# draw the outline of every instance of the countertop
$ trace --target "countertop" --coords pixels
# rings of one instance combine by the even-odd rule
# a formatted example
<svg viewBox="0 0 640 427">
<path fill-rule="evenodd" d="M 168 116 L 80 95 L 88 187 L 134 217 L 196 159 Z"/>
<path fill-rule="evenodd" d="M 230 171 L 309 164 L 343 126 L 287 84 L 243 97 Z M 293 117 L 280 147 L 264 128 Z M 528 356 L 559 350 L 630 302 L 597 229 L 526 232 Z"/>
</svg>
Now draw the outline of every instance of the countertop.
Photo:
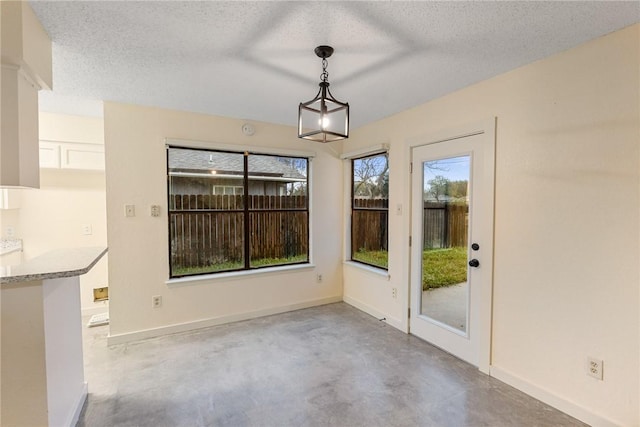
<svg viewBox="0 0 640 427">
<path fill-rule="evenodd" d="M 61 249 L 51 251 L 18 265 L 5 267 L 0 268 L 0 284 L 7 284 L 49 279 L 78 276 L 87 273 L 102 257 L 107 252 L 107 248 L 103 247 L 81 247 L 83 248 Z"/>
</svg>

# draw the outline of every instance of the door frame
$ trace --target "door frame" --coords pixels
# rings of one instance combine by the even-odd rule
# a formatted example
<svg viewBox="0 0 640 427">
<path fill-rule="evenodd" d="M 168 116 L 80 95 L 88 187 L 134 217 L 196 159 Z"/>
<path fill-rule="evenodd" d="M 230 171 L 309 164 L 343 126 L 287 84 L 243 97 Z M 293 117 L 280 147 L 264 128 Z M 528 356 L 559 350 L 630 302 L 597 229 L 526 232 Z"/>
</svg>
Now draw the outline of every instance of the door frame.
<svg viewBox="0 0 640 427">
<path fill-rule="evenodd" d="M 482 372 L 488 374 L 491 366 L 493 295 L 493 283 L 495 231 L 494 227 L 495 217 L 495 156 L 496 134 L 496 117 L 481 121 L 448 129 L 435 133 L 418 136 L 407 140 L 409 161 L 413 161 L 413 149 L 417 147 L 439 143 L 476 135 L 481 136 L 485 151 L 483 159 L 483 171 L 490 176 L 486 177 L 491 183 L 483 201 L 490 212 L 481 222 L 480 226 L 489 230 L 491 248 L 483 253 L 482 286 L 480 293 L 480 307 L 478 307 L 479 340 L 478 369 Z M 409 210 L 409 233 L 413 232 L 411 224 L 413 220 L 412 216 L 413 206 L 411 170 L 409 170 L 409 180 L 410 184 L 408 192 Z M 412 268 L 410 255 L 408 259 L 407 312 L 411 304 Z M 410 333 L 411 327 L 409 318 L 406 329 Z"/>
</svg>

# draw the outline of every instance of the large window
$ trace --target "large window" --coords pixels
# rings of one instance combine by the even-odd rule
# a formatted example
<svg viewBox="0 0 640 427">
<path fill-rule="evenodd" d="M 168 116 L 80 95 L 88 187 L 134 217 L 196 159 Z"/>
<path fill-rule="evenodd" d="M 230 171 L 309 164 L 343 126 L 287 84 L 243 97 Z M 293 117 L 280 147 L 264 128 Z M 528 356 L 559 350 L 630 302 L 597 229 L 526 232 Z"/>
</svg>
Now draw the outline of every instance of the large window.
<svg viewBox="0 0 640 427">
<path fill-rule="evenodd" d="M 386 269 L 388 265 L 388 206 L 389 184 L 389 166 L 387 153 L 383 153 L 360 158 L 352 159 L 351 250 L 351 260 Z"/>
<path fill-rule="evenodd" d="M 168 170 L 170 277 L 177 277 L 309 262 L 308 158 L 169 147 L 167 156 Z"/>
</svg>

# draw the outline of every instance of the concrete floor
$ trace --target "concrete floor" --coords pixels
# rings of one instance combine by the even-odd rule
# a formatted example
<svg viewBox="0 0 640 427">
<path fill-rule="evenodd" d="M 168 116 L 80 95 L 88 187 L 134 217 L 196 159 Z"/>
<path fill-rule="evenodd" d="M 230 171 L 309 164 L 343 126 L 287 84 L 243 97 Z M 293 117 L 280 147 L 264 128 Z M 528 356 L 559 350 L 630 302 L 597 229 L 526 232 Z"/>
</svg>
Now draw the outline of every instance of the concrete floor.
<svg viewBox="0 0 640 427">
<path fill-rule="evenodd" d="M 340 303 L 111 347 L 106 346 L 107 326 L 85 328 L 85 358 L 89 395 L 78 426 L 456 426 L 580 426 L 580 422 L 494 379 L 482 374 L 475 368 L 413 336 L 407 335 L 344 303 Z"/>
</svg>

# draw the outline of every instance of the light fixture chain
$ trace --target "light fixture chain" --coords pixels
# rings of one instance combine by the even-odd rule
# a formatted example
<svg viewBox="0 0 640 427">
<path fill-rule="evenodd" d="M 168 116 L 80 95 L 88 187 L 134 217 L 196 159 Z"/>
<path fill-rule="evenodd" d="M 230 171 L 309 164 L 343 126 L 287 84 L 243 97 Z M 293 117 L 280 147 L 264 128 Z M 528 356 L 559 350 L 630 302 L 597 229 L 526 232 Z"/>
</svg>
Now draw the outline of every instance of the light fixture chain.
<svg viewBox="0 0 640 427">
<path fill-rule="evenodd" d="M 328 60 L 327 62 L 326 58 L 323 58 L 322 63 L 323 71 L 320 77 L 323 82 L 327 82 L 329 74 L 328 73 L 326 69 L 328 65 Z"/>
</svg>

